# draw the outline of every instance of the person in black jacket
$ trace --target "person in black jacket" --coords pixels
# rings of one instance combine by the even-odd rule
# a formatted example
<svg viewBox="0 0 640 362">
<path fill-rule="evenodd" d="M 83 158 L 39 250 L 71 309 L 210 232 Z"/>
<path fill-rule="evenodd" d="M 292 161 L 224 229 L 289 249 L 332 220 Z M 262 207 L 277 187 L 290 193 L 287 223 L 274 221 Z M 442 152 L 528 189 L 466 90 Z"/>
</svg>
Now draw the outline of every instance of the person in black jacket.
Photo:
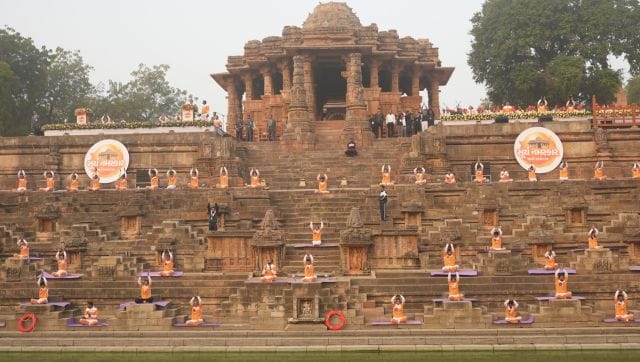
<svg viewBox="0 0 640 362">
<path fill-rule="evenodd" d="M 209 230 L 212 231 L 217 231 L 218 211 L 218 207 L 217 203 L 214 203 L 213 207 L 212 207 L 209 202 L 207 208 L 208 206 L 209 226 Z"/>
</svg>

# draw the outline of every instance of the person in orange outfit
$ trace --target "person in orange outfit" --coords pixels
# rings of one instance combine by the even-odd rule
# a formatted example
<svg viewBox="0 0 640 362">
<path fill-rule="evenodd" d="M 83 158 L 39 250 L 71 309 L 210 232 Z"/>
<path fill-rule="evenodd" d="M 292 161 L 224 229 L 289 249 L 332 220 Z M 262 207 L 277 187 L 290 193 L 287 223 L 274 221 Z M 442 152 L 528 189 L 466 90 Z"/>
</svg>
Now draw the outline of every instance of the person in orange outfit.
<svg viewBox="0 0 640 362">
<path fill-rule="evenodd" d="M 135 298 L 135 303 L 139 304 L 148 303 L 153 303 L 152 290 L 152 282 L 149 273 L 146 278 L 138 277 L 138 284 L 140 287 L 140 298 Z"/>
<path fill-rule="evenodd" d="M 253 168 L 252 167 L 249 173 L 250 180 L 250 184 L 248 186 L 252 188 L 256 188 L 261 187 L 260 181 L 259 172 L 257 169 Z"/>
<path fill-rule="evenodd" d="M 312 244 L 313 246 L 317 246 L 321 245 L 321 234 L 324 227 L 323 221 L 318 225 L 314 226 L 313 222 L 310 222 L 309 226 L 312 232 Z"/>
<path fill-rule="evenodd" d="M 148 170 L 148 174 L 150 178 L 150 184 L 147 189 L 155 190 L 159 188 L 159 178 L 157 169 L 153 168 L 155 169 L 150 169 Z"/>
<path fill-rule="evenodd" d="M 56 254 L 56 260 L 58 268 L 58 270 L 57 271 L 52 273 L 53 276 L 58 277 L 64 277 L 68 274 L 67 271 L 67 267 L 68 265 L 67 260 L 67 256 L 66 251 L 62 250 L 62 253 L 59 249 Z"/>
<path fill-rule="evenodd" d="M 313 282 L 317 281 L 317 276 L 315 275 L 314 268 L 314 260 L 313 255 L 309 254 L 305 254 L 304 259 L 303 257 L 304 269 L 304 276 L 302 280 L 304 282 Z"/>
<path fill-rule="evenodd" d="M 128 187 L 127 176 L 126 172 L 123 170 L 121 175 L 117 182 L 116 183 L 116 190 L 122 191 L 127 190 Z"/>
<path fill-rule="evenodd" d="M 504 302 L 505 312 L 505 321 L 509 323 L 520 323 L 520 322 L 522 318 L 521 316 L 517 316 L 518 302 L 512 299 L 509 299 Z"/>
<path fill-rule="evenodd" d="M 191 189 L 195 189 L 199 188 L 199 173 L 197 169 L 198 168 L 192 167 L 190 171 L 190 181 L 188 185 L 189 188 Z"/>
<path fill-rule="evenodd" d="M 94 174 L 91 180 L 90 186 L 89 186 L 88 190 L 91 191 L 99 191 L 101 186 L 100 182 L 100 178 L 99 173 L 97 168 L 94 168 Z"/>
<path fill-rule="evenodd" d="M 328 188 L 328 176 L 325 174 L 321 176 L 319 173 L 317 176 L 318 188 L 315 192 L 318 193 L 329 193 Z"/>
<path fill-rule="evenodd" d="M 55 175 L 53 171 L 45 171 L 43 174 L 46 183 L 46 187 L 45 188 L 41 188 L 38 190 L 46 192 L 54 191 L 55 189 Z"/>
<path fill-rule="evenodd" d="M 536 170 L 533 164 L 529 166 L 528 173 L 528 180 L 532 182 L 538 181 L 536 173 Z"/>
<path fill-rule="evenodd" d="M 628 298 L 627 293 L 624 291 L 616 290 L 614 297 L 615 313 L 615 319 L 619 321 L 629 322 L 634 320 L 634 315 L 628 312 L 627 300 Z"/>
<path fill-rule="evenodd" d="M 173 275 L 174 271 L 174 260 L 172 252 L 170 250 L 166 250 L 162 252 L 162 260 L 163 270 L 159 273 L 161 276 L 165 276 L 165 277 Z"/>
<path fill-rule="evenodd" d="M 86 325 L 95 325 L 98 323 L 98 319 L 99 312 L 97 306 L 96 308 L 94 304 L 92 301 L 88 301 L 84 312 L 82 317 L 79 321 L 79 323 Z"/>
<path fill-rule="evenodd" d="M 272 261 L 270 259 L 267 264 L 264 266 L 263 271 L 263 276 L 261 277 L 261 281 L 266 282 L 271 282 L 275 281 L 277 277 L 275 268 Z"/>
<path fill-rule="evenodd" d="M 548 109 L 548 103 L 545 97 L 543 97 L 537 101 L 537 112 L 540 113 L 547 113 Z"/>
<path fill-rule="evenodd" d="M 450 170 L 448 170 L 444 178 L 444 183 L 449 184 L 455 184 L 456 182 L 456 178 L 454 173 Z"/>
<path fill-rule="evenodd" d="M 486 182 L 487 181 L 485 177 L 484 176 L 484 165 L 481 163 L 479 157 L 478 159 L 474 166 L 475 175 L 474 178 L 474 182 L 477 184 L 482 184 Z"/>
<path fill-rule="evenodd" d="M 458 266 L 456 263 L 456 258 L 455 251 L 454 247 L 452 243 L 447 243 L 444 248 L 443 257 L 444 265 L 442 268 L 442 272 L 454 273 L 458 271 Z"/>
<path fill-rule="evenodd" d="M 569 299 L 572 297 L 572 293 L 568 289 L 568 279 L 569 279 L 567 270 L 561 269 L 563 270 L 557 269 L 555 273 L 555 290 L 556 288 L 555 298 L 560 299 Z"/>
<path fill-rule="evenodd" d="M 27 191 L 27 181 L 26 174 L 24 170 L 20 170 L 17 175 L 18 177 L 18 185 L 17 189 L 12 190 L 15 192 L 23 192 Z"/>
<path fill-rule="evenodd" d="M 78 190 L 78 174 L 75 172 L 71 174 L 70 178 L 70 182 L 68 187 L 67 188 L 67 192 L 77 192 Z"/>
<path fill-rule="evenodd" d="M 220 188 L 228 188 L 229 184 L 228 179 L 228 172 L 225 166 L 221 167 L 219 174 L 220 174 Z"/>
<path fill-rule="evenodd" d="M 454 273 L 448 273 L 449 300 L 454 301 L 461 301 L 464 299 L 464 295 L 460 291 L 460 282 L 459 273 L 458 272 Z"/>
<path fill-rule="evenodd" d="M 567 161 L 564 160 L 560 163 L 559 168 L 559 179 L 563 181 L 569 179 L 569 176 L 568 165 Z"/>
<path fill-rule="evenodd" d="M 419 167 L 421 168 L 414 168 L 413 173 L 414 171 L 415 177 L 415 184 L 418 185 L 424 185 L 428 182 L 427 181 L 425 177 L 425 172 L 426 172 L 424 167 Z"/>
<path fill-rule="evenodd" d="M 555 270 L 558 268 L 558 264 L 556 261 L 556 253 L 550 248 L 546 251 L 544 255 L 545 259 L 545 263 L 544 268 L 546 270 Z"/>
<path fill-rule="evenodd" d="M 509 172 L 507 171 L 505 167 L 503 167 L 500 173 L 499 183 L 500 182 L 512 182 L 513 180 L 514 179 L 510 178 Z"/>
<path fill-rule="evenodd" d="M 191 319 L 187 320 L 185 323 L 186 326 L 199 326 L 204 322 L 202 316 L 203 312 L 202 307 L 202 301 L 200 296 L 195 296 L 190 299 L 191 313 Z"/>
<path fill-rule="evenodd" d="M 640 162 L 634 162 L 632 168 L 632 178 L 635 179 L 640 179 Z"/>
<path fill-rule="evenodd" d="M 177 186 L 177 179 L 176 175 L 177 175 L 176 171 L 172 169 L 171 169 L 167 171 L 167 185 L 166 189 L 169 190 L 175 190 Z"/>
<path fill-rule="evenodd" d="M 29 259 L 29 244 L 24 238 L 20 237 L 17 242 L 17 244 L 19 248 L 20 249 L 18 254 L 13 253 L 13 257 L 15 257 L 21 259 Z"/>
<path fill-rule="evenodd" d="M 381 185 L 388 186 L 393 184 L 393 182 L 391 179 L 391 166 L 389 165 L 382 165 L 381 172 L 382 176 Z"/>
<path fill-rule="evenodd" d="M 37 284 L 40 288 L 38 294 L 38 298 L 33 298 L 30 300 L 31 304 L 47 304 L 48 302 L 48 294 L 49 292 L 47 280 L 42 271 L 41 271 L 40 275 L 37 280 Z"/>
<path fill-rule="evenodd" d="M 391 298 L 392 310 L 392 316 L 391 323 L 395 324 L 404 323 L 407 321 L 407 317 L 404 315 L 403 311 L 405 303 L 405 298 L 401 295 L 397 294 Z"/>
<path fill-rule="evenodd" d="M 604 162 L 602 161 L 597 161 L 594 167 L 594 179 L 599 180 L 605 180 L 608 178 L 604 173 L 603 168 Z"/>
<path fill-rule="evenodd" d="M 502 236 L 503 234 L 500 226 L 499 225 L 491 229 L 491 236 L 492 234 L 490 251 L 500 251 L 507 250 L 503 247 L 502 242 Z"/>
<path fill-rule="evenodd" d="M 598 237 L 599 231 L 595 226 L 591 226 L 593 227 L 589 230 L 588 237 L 588 248 L 591 249 L 599 249 L 603 247 L 598 244 Z"/>
</svg>

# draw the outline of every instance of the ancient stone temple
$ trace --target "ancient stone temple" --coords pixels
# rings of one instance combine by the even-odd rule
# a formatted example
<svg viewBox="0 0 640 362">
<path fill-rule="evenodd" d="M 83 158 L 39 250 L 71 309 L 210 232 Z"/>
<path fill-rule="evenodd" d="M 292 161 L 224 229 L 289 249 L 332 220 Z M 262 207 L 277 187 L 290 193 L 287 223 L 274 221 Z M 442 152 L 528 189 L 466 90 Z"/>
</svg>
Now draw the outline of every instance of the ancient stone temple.
<svg viewBox="0 0 640 362">
<path fill-rule="evenodd" d="M 296 136 L 287 136 L 302 142 L 312 142 L 314 135 L 328 128 L 342 128 L 343 138 L 350 137 L 366 141 L 369 136 L 367 120 L 368 116 L 377 112 L 418 111 L 424 102 L 438 115 L 440 86 L 446 85 L 454 69 L 441 66 L 437 48 L 427 39 L 401 38 L 395 30 L 379 31 L 376 24 L 363 26 L 353 10 L 344 3 L 331 2 L 317 5 L 301 27 L 286 25 L 281 35 L 246 42 L 242 56 L 229 56 L 226 67 L 228 72 L 212 74 L 215 81 L 228 92 L 228 129 L 232 130 L 237 119 L 250 117 L 256 123 L 257 137 L 267 139 L 267 120 L 271 117 L 276 121 L 278 138 L 289 133 Z M 429 99 L 423 99 L 419 92 L 426 89 Z"/>
</svg>

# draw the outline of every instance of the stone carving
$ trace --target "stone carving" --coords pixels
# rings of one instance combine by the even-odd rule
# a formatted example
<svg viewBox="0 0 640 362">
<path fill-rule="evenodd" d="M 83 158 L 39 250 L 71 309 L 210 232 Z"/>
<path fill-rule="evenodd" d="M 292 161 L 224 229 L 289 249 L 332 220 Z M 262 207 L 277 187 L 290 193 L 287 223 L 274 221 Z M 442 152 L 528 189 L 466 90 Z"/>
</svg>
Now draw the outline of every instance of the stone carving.
<svg viewBox="0 0 640 362">
<path fill-rule="evenodd" d="M 344 3 L 330 2 L 325 4 L 320 3 L 308 17 L 303 24 L 303 30 L 310 30 L 329 29 L 342 28 L 357 29 L 362 27 L 360 21 L 351 8 Z"/>
<path fill-rule="evenodd" d="M 253 237 L 253 245 L 257 246 L 276 245 L 283 244 L 285 240 L 283 232 L 279 230 L 279 226 L 274 214 L 273 210 L 267 210 L 260 226 L 260 230 L 256 231 Z"/>
<path fill-rule="evenodd" d="M 340 243 L 346 245 L 368 245 L 372 243 L 371 238 L 371 233 L 365 229 L 361 217 L 359 208 L 353 207 L 347 220 L 347 225 L 346 229 L 340 232 Z"/>
<path fill-rule="evenodd" d="M 613 268 L 612 267 L 611 261 L 607 259 L 597 259 L 593 264 L 593 265 L 592 269 L 593 273 L 611 273 Z"/>
<path fill-rule="evenodd" d="M 20 281 L 22 268 L 18 266 L 13 266 L 11 267 L 7 267 L 6 270 L 6 281 Z"/>
</svg>

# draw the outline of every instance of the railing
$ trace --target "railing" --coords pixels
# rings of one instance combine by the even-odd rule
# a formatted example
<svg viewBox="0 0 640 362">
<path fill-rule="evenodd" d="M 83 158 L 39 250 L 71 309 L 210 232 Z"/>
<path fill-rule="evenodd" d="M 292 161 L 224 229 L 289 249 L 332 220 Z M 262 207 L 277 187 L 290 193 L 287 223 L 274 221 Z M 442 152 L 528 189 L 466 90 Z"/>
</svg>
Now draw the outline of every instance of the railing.
<svg viewBox="0 0 640 362">
<path fill-rule="evenodd" d="M 636 105 L 620 106 L 613 105 L 611 106 L 604 106 L 597 104 L 595 97 L 593 97 L 592 104 L 593 127 L 627 127 L 640 126 L 640 106 Z"/>
</svg>

